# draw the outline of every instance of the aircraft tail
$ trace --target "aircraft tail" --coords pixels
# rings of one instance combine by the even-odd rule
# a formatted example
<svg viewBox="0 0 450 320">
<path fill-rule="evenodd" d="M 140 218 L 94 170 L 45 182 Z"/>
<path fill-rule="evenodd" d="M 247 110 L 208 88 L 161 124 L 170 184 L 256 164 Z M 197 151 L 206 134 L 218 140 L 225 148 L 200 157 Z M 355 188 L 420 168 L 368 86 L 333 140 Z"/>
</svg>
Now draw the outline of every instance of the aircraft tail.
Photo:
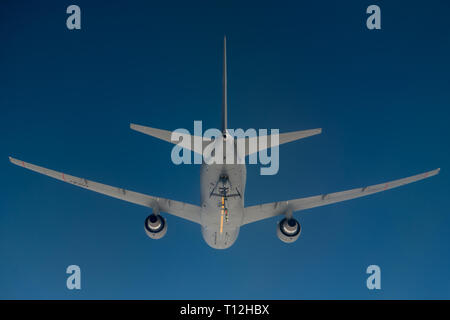
<svg viewBox="0 0 450 320">
<path fill-rule="evenodd" d="M 188 149 L 201 154 L 203 149 L 199 149 L 210 143 L 211 139 L 207 138 L 199 137 L 188 134 L 179 134 L 177 135 L 183 139 L 180 141 L 172 141 L 172 131 L 153 128 L 134 124 L 130 124 L 131 129 L 173 144 L 180 144 L 181 147 Z M 278 135 L 278 141 L 275 145 L 271 145 L 271 136 L 267 137 L 268 141 L 266 145 L 259 145 L 257 141 L 258 137 L 251 137 L 237 138 L 245 140 L 246 150 L 245 155 L 247 155 L 276 146 L 294 141 L 315 135 L 320 134 L 323 129 L 319 128 L 317 129 L 307 130 L 284 133 Z M 225 135 L 228 129 L 227 118 L 227 67 L 226 44 L 226 36 L 224 36 L 223 49 L 223 68 L 222 91 L 222 134 Z M 254 145 L 258 147 L 253 150 L 250 150 L 249 145 Z"/>
<path fill-rule="evenodd" d="M 171 140 L 171 138 L 172 132 L 167 130 L 160 129 L 144 126 L 131 123 L 130 126 L 131 129 L 140 132 L 144 134 L 149 135 L 164 141 L 171 143 L 176 143 Z"/>
<path fill-rule="evenodd" d="M 272 138 L 273 134 L 271 135 L 260 137 L 249 137 L 237 138 L 238 144 L 240 139 L 244 139 L 245 151 L 245 156 L 267 149 L 298 140 L 319 134 L 323 131 L 320 127 L 316 129 L 304 130 L 285 133 L 277 134 L 278 142 L 272 145 Z M 258 140 L 261 139 L 266 139 L 266 144 L 261 144 Z M 251 145 L 255 146 L 252 149 Z"/>
<path fill-rule="evenodd" d="M 223 70 L 222 91 L 222 134 L 226 135 L 227 125 L 227 69 L 226 48 L 226 36 L 224 36 L 223 60 Z"/>
<path fill-rule="evenodd" d="M 200 136 L 194 136 L 187 133 L 177 133 L 176 137 L 179 140 L 172 140 L 172 131 L 154 128 L 135 124 L 131 123 L 130 126 L 131 129 L 173 144 L 176 144 L 184 148 L 200 154 L 202 154 L 202 151 L 205 145 L 210 143 L 211 139 L 207 138 L 203 138 Z"/>
</svg>

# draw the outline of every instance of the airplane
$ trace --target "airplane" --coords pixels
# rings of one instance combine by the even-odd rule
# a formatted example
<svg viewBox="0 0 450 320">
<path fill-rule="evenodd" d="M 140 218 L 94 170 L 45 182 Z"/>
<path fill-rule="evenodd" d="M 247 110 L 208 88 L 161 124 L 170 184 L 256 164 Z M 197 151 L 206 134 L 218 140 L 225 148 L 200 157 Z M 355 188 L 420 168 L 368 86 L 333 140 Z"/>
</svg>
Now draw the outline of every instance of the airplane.
<svg viewBox="0 0 450 320">
<path fill-rule="evenodd" d="M 439 173 L 440 168 L 401 179 L 339 192 L 324 194 L 285 201 L 280 201 L 245 207 L 244 203 L 246 180 L 246 163 L 224 164 L 207 164 L 203 161 L 200 171 L 200 205 L 192 204 L 148 195 L 99 183 L 42 167 L 10 157 L 10 161 L 14 164 L 76 186 L 142 206 L 151 208 L 152 212 L 145 220 L 144 227 L 146 234 L 153 239 L 161 239 L 167 233 L 167 221 L 159 212 L 164 212 L 195 223 L 200 225 L 203 238 L 210 247 L 217 249 L 227 249 L 236 241 L 241 226 L 277 216 L 283 217 L 277 224 L 276 233 L 280 240 L 286 243 L 293 243 L 298 239 L 301 232 L 300 223 L 293 217 L 293 213 L 304 210 L 331 204 L 365 196 L 391 189 L 431 177 Z M 228 129 L 227 122 L 227 74 L 226 37 L 224 37 L 223 60 L 222 107 L 222 135 L 215 139 L 214 143 L 225 144 L 227 139 L 233 139 Z M 170 140 L 172 132 L 168 131 L 134 124 L 130 124 L 131 129 L 174 144 L 178 142 Z M 279 134 L 279 145 L 322 133 L 320 129 L 313 129 Z M 245 150 L 245 156 L 249 155 L 249 150 Z M 194 139 L 194 136 L 187 136 L 187 139 Z"/>
</svg>

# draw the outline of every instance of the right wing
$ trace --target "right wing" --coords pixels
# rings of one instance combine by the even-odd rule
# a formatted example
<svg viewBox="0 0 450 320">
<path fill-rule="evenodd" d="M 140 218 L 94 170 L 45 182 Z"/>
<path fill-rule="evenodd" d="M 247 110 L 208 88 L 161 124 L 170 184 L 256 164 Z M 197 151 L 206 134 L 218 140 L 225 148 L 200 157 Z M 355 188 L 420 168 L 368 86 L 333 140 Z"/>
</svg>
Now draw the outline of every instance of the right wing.
<svg viewBox="0 0 450 320">
<path fill-rule="evenodd" d="M 361 197 L 380 192 L 425 179 L 438 174 L 440 170 L 440 168 L 409 177 L 375 185 L 333 193 L 285 201 L 276 202 L 248 207 L 244 209 L 244 218 L 243 225 L 280 215 L 285 213 L 299 211 L 321 206 Z"/>
<path fill-rule="evenodd" d="M 182 202 L 147 195 L 107 185 L 62 173 L 9 157 L 11 163 L 48 176 L 67 183 L 102 194 L 129 202 L 162 211 L 190 221 L 195 222 L 200 224 L 200 214 L 201 208 L 198 206 Z"/>
</svg>

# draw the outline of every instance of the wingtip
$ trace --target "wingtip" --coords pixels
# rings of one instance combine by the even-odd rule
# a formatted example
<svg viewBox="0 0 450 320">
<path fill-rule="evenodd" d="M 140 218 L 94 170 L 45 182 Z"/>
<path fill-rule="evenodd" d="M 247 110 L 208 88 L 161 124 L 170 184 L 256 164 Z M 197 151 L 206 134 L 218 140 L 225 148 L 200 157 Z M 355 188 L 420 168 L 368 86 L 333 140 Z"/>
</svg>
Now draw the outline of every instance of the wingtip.
<svg viewBox="0 0 450 320">
<path fill-rule="evenodd" d="M 22 162 L 23 164 L 23 161 L 21 160 L 16 159 L 10 156 L 8 157 L 10 162 L 11 163 L 17 165 Z"/>
<path fill-rule="evenodd" d="M 146 128 L 144 126 L 132 123 L 130 123 L 130 127 L 132 130 L 142 132 L 142 129 Z"/>
<path fill-rule="evenodd" d="M 440 173 L 440 169 L 442 168 L 436 168 L 436 169 L 429 171 L 425 173 L 425 177 L 429 177 L 437 175 Z"/>
</svg>

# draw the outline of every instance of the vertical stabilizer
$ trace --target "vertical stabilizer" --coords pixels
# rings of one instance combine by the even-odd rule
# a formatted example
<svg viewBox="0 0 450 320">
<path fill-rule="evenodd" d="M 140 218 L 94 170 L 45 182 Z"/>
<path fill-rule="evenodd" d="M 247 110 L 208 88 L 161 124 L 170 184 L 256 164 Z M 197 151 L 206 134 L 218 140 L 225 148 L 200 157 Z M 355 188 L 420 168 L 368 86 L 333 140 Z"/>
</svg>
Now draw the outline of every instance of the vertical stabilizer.
<svg viewBox="0 0 450 320">
<path fill-rule="evenodd" d="M 223 81 L 222 86 L 223 84 L 222 91 L 223 96 L 222 99 L 222 133 L 226 135 L 227 123 L 227 73 L 226 52 L 226 36 L 224 36 L 224 41 L 223 62 Z"/>
</svg>

